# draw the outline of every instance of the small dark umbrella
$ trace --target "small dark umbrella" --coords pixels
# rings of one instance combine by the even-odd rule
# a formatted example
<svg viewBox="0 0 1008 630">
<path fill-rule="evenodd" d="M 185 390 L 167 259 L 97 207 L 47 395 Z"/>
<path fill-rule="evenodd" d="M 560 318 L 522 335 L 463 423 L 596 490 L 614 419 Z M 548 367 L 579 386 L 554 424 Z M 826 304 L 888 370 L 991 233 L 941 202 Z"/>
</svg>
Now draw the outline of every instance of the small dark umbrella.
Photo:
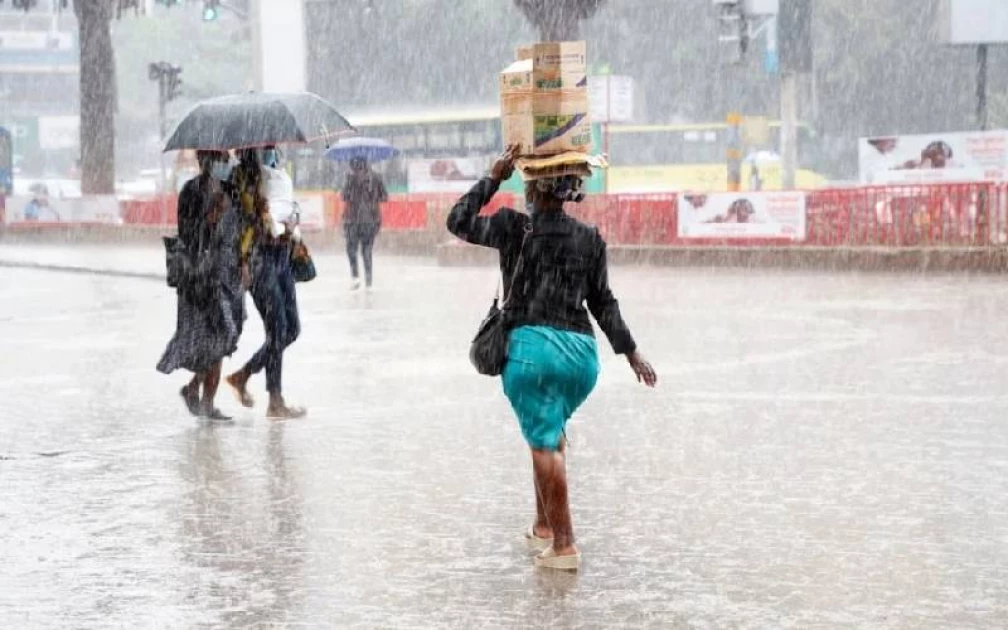
<svg viewBox="0 0 1008 630">
<path fill-rule="evenodd" d="M 293 143 L 306 143 L 354 132 L 354 128 L 332 105 L 317 95 L 309 93 L 275 94 L 250 93 L 216 98 L 198 103 L 184 116 L 169 136 L 163 151 L 184 150 L 227 150 Z"/>
</svg>

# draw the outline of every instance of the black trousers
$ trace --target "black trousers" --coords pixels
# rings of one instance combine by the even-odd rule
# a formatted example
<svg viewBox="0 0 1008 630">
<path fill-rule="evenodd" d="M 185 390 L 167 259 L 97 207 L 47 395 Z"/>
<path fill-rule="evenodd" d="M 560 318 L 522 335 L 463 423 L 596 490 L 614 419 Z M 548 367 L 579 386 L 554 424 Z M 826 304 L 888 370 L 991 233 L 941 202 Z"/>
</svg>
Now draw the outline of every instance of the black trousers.
<svg viewBox="0 0 1008 630">
<path fill-rule="evenodd" d="M 300 323 L 294 278 L 290 266 L 290 254 L 287 246 L 267 246 L 263 252 L 262 267 L 251 288 L 254 303 L 262 318 L 265 331 L 265 340 L 263 345 L 250 359 L 243 369 L 249 374 L 255 374 L 264 369 L 266 373 L 267 391 L 272 394 L 280 394 L 282 390 L 282 378 L 283 356 L 285 349 L 297 339 L 300 333 Z"/>
<path fill-rule="evenodd" d="M 373 278 L 373 246 L 379 230 L 378 226 L 366 223 L 349 223 L 344 225 L 344 232 L 346 240 L 346 249 L 350 264 L 351 274 L 354 279 L 359 278 L 358 255 L 358 250 L 363 260 L 366 285 L 371 286 Z"/>
</svg>

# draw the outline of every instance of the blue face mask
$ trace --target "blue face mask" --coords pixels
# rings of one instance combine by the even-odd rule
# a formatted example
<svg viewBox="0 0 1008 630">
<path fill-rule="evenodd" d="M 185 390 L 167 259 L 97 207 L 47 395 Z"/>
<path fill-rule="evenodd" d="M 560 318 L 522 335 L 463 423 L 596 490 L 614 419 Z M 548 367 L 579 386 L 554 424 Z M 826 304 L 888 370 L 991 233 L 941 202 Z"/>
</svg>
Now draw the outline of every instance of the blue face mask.
<svg viewBox="0 0 1008 630">
<path fill-rule="evenodd" d="M 277 152 L 273 149 L 263 151 L 263 165 L 264 165 L 270 168 L 277 168 L 278 160 Z"/>
<path fill-rule="evenodd" d="M 233 166 L 230 162 L 219 162 L 214 162 L 211 170 L 212 176 L 216 179 L 223 181 L 227 181 L 230 177 Z"/>
</svg>

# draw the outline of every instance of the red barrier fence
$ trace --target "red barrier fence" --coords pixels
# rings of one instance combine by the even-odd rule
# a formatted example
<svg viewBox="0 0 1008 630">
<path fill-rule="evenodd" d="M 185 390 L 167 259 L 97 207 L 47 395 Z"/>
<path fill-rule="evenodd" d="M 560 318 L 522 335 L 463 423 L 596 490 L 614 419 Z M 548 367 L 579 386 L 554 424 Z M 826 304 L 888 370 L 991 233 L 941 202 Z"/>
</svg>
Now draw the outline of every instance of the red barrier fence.
<svg viewBox="0 0 1008 630">
<path fill-rule="evenodd" d="M 807 197 L 807 244 L 826 246 L 982 246 L 1006 243 L 1008 199 L 1008 183 L 965 183 L 959 184 L 869 187 L 849 189 L 811 191 Z"/>
<path fill-rule="evenodd" d="M 753 237 L 720 241 L 681 238 L 678 234 L 678 197 L 674 194 L 631 195 L 591 195 L 579 204 L 570 204 L 569 211 L 586 222 L 597 225 L 609 243 L 623 245 L 761 245 L 780 244 L 835 247 L 881 246 L 888 247 L 928 246 L 988 246 L 1008 243 L 1008 183 L 980 183 L 883 186 L 817 190 L 806 192 L 806 238 L 802 241 Z M 384 229 L 393 231 L 444 230 L 444 218 L 458 198 L 457 194 L 413 194 L 395 196 L 382 206 Z M 176 197 L 120 202 L 120 214 L 123 223 L 131 225 L 173 225 L 176 221 Z M 338 195 L 327 192 L 310 195 L 312 211 L 318 213 L 315 225 L 331 228 L 338 226 L 344 206 Z M 482 214 L 489 214 L 504 206 L 519 208 L 524 204 L 520 196 L 502 193 L 497 195 Z"/>
</svg>

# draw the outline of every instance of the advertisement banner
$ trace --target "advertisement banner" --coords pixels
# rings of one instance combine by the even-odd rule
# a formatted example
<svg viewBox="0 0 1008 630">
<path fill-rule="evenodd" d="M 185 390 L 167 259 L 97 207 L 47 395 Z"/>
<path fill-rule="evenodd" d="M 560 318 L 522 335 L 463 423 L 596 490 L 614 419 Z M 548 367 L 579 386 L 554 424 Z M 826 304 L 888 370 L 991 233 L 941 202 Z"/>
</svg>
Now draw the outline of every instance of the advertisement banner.
<svg viewBox="0 0 1008 630">
<path fill-rule="evenodd" d="M 40 116 L 38 120 L 38 139 L 39 147 L 44 150 L 63 149 L 76 149 L 79 145 L 79 116 Z"/>
<path fill-rule="evenodd" d="M 79 71 L 79 48 L 75 34 L 71 32 L 46 30 L 42 31 L 18 30 L 0 30 L 0 73 L 32 73 L 51 72 L 74 73 Z"/>
<path fill-rule="evenodd" d="M 321 194 L 301 193 L 295 193 L 295 200 L 298 206 L 300 213 L 300 225 L 302 229 L 311 231 L 316 230 L 321 230 L 326 227 L 325 214 L 325 199 Z"/>
<path fill-rule="evenodd" d="M 7 224 L 38 223 L 98 223 L 116 225 L 122 224 L 119 201 L 113 196 L 102 196 L 71 198 L 61 198 L 57 195 L 37 192 L 27 195 L 16 195 L 6 199 L 6 210 L 4 220 Z"/>
<path fill-rule="evenodd" d="M 859 172 L 861 184 L 869 184 L 969 182 L 1006 179 L 1008 175 L 1008 129 L 976 132 L 960 132 L 863 138 L 859 139 Z"/>
<path fill-rule="evenodd" d="M 680 238 L 729 239 L 773 238 L 778 239 L 804 240 L 806 235 L 806 200 L 803 192 L 745 192 L 744 193 L 680 194 L 678 206 L 678 234 Z"/>
<path fill-rule="evenodd" d="M 412 193 L 440 193 L 444 192 L 463 193 L 469 190 L 488 170 L 492 158 L 485 156 L 481 157 L 425 159 L 410 159 L 407 166 L 408 190 Z"/>
<path fill-rule="evenodd" d="M 635 90 L 634 80 L 628 76 L 592 76 L 588 78 L 588 89 L 590 113 L 593 121 L 597 123 L 614 122 L 632 122 L 634 118 L 635 106 L 634 94 Z"/>
</svg>

